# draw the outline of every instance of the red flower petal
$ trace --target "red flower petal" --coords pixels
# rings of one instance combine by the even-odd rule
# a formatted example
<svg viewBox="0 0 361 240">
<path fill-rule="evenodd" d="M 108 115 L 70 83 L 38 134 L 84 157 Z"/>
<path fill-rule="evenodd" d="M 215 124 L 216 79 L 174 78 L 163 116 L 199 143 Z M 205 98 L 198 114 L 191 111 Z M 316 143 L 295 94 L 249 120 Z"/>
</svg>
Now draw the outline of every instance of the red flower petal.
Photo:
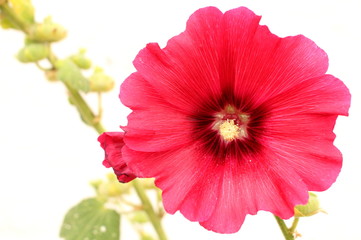
<svg viewBox="0 0 361 240">
<path fill-rule="evenodd" d="M 143 109 L 149 106 L 158 105 L 165 105 L 165 100 L 159 96 L 159 95 L 156 91 L 138 72 L 132 74 L 122 83 L 119 96 L 123 104 L 133 109 Z"/>
<path fill-rule="evenodd" d="M 240 164 L 238 159 L 228 159 L 221 174 L 223 175 L 220 192 L 218 198 L 217 205 L 212 215 L 207 221 L 201 222 L 201 225 L 210 230 L 222 233 L 232 233 L 238 231 L 244 220 L 247 214 L 255 214 L 260 210 L 269 211 L 282 218 L 290 218 L 294 213 L 293 209 L 296 204 L 306 204 L 308 196 L 307 189 L 301 178 L 289 167 L 283 167 L 271 152 L 264 152 L 264 156 L 259 155 L 255 157 L 250 156 L 248 161 Z"/>
<path fill-rule="evenodd" d="M 223 14 L 217 9 L 210 7 L 198 11 L 191 16 L 187 24 L 187 31 L 171 39 L 164 49 L 160 49 L 157 43 L 148 44 L 146 48 L 140 51 L 134 62 L 135 67 L 142 76 L 157 92 L 167 102 L 185 111 L 188 110 L 192 111 L 196 105 L 199 105 L 203 99 L 210 95 L 219 94 L 221 93 L 217 69 L 214 68 L 218 61 L 218 55 L 214 53 L 220 38 L 219 31 L 220 20 Z"/>
<path fill-rule="evenodd" d="M 282 118 L 291 114 L 300 113 L 335 115 L 343 115 L 347 116 L 350 105 L 350 93 L 346 86 L 338 79 L 331 75 L 323 75 L 314 78 L 308 79 L 290 88 L 286 91 L 282 91 L 278 95 L 271 99 L 268 99 L 267 103 L 275 112 L 278 111 L 277 115 Z"/>
<path fill-rule="evenodd" d="M 265 134 L 270 149 L 275 149 L 284 159 L 283 163 L 287 166 L 292 166 L 308 186 L 309 190 L 318 191 L 327 190 L 336 179 L 341 169 L 342 163 L 342 156 L 338 149 L 333 145 L 334 137 L 333 129 L 337 115 L 347 115 L 350 104 L 350 94 L 348 90 L 341 81 L 329 75 L 325 75 L 321 77 L 307 80 L 270 100 L 266 103 L 272 108 L 268 121 L 269 126 L 267 135 Z"/>
<path fill-rule="evenodd" d="M 98 141 L 101 143 L 101 147 L 105 150 L 105 158 L 103 162 L 103 165 L 108 168 L 111 167 L 113 168 L 114 172 L 117 176 L 119 181 L 124 183 L 128 182 L 132 180 L 137 177 L 133 173 L 128 167 L 125 163 L 122 157 L 121 150 L 124 146 L 123 137 L 125 133 L 119 132 L 105 132 L 98 137 Z"/>
<path fill-rule="evenodd" d="M 195 221 L 205 220 L 209 218 L 215 206 L 214 202 L 218 195 L 220 179 L 221 176 L 217 174 L 213 176 L 218 167 L 213 164 L 208 158 L 203 161 L 198 161 L 202 157 L 196 148 L 197 144 L 196 145 L 172 151 L 149 153 L 134 151 L 125 146 L 123 149 L 124 158 L 140 177 L 155 177 L 157 186 L 163 190 L 163 203 L 165 208 L 168 213 L 174 213 L 179 209 L 189 219 Z"/>
<path fill-rule="evenodd" d="M 328 58 L 324 51 L 316 46 L 312 41 L 300 35 L 295 37 L 279 38 L 271 34 L 265 25 L 258 28 L 258 29 L 251 44 L 245 48 L 249 51 L 243 54 L 248 56 L 236 61 L 238 72 L 235 77 L 235 94 L 239 96 L 251 96 L 255 104 L 267 101 L 267 99 L 289 89 L 303 81 L 312 78 L 322 76 L 326 72 L 328 65 Z M 253 53 L 257 50 L 257 54 Z M 247 61 L 246 65 L 244 61 Z"/>
<path fill-rule="evenodd" d="M 330 75 L 325 75 L 328 65 L 327 54 L 304 36 L 280 38 L 270 33 L 267 27 L 258 25 L 261 18 L 246 8 L 238 8 L 222 14 L 217 8 L 209 7 L 197 11 L 189 18 L 186 31 L 171 39 L 163 50 L 155 43 L 150 44 L 138 54 L 134 62 L 137 72 L 128 77 L 121 87 L 120 97 L 122 102 L 133 110 L 128 119 L 128 126 L 123 128 L 126 133 L 124 139 L 115 140 L 117 151 L 108 150 L 117 155 L 115 163 L 121 163 L 120 170 L 129 167 L 138 177 L 155 177 L 157 186 L 163 190 L 163 200 L 166 211 L 172 214 L 178 210 L 188 219 L 199 222 L 206 228 L 217 232 L 230 233 L 239 230 L 247 214 L 255 214 L 261 210 L 269 211 L 283 218 L 292 217 L 294 205 L 306 203 L 309 190 L 325 191 L 336 179 L 342 165 L 342 155 L 333 145 L 334 135 L 332 131 L 338 115 L 347 115 L 350 102 L 350 93 L 341 81 Z M 108 163 L 114 162 L 109 158 Z"/>
<path fill-rule="evenodd" d="M 135 150 L 147 152 L 170 150 L 180 146 L 183 146 L 192 142 L 192 138 L 190 136 L 191 125 L 185 115 L 173 110 L 167 106 L 153 105 L 154 106 L 149 106 L 145 109 L 139 109 L 132 112 L 128 117 L 128 126 L 122 128 L 127 132 L 124 138 L 125 143 L 131 148 Z"/>
</svg>

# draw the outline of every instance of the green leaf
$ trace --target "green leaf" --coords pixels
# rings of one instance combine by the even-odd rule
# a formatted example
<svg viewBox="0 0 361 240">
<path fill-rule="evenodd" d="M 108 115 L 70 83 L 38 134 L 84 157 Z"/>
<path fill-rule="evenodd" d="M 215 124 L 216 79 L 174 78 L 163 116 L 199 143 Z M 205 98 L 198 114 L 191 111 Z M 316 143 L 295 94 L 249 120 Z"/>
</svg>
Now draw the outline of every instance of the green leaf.
<svg viewBox="0 0 361 240">
<path fill-rule="evenodd" d="M 104 203 L 100 201 L 95 198 L 90 198 L 82 201 L 78 204 L 69 210 L 64 219 L 60 232 L 60 236 L 66 240 L 86 240 L 84 239 L 93 240 L 120 240 L 120 215 L 116 211 L 104 208 Z"/>
<path fill-rule="evenodd" d="M 90 87 L 89 85 L 89 81 L 82 75 L 81 71 L 77 65 L 70 59 L 65 59 L 57 62 L 56 66 L 58 69 L 57 75 L 58 79 L 69 85 L 71 87 L 76 90 L 80 90 L 86 92 L 88 92 Z"/>
</svg>

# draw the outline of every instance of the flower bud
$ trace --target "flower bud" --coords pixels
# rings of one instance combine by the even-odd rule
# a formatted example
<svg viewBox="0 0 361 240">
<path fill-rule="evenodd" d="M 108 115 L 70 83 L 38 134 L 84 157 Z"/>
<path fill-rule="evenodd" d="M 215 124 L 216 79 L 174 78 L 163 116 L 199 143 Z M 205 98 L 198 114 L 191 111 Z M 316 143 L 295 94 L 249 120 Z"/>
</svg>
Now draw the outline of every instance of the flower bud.
<svg viewBox="0 0 361 240">
<path fill-rule="evenodd" d="M 320 208 L 319 200 L 316 194 L 309 192 L 309 199 L 307 204 L 303 205 L 297 205 L 294 210 L 295 212 L 295 217 L 306 217 L 314 215 L 320 212 L 324 212 L 325 211 Z"/>
<path fill-rule="evenodd" d="M 32 62 L 36 62 L 45 58 L 48 57 L 49 53 L 49 49 L 45 44 L 41 43 L 28 43 L 18 52 L 17 57 L 18 60 L 24 63 Z"/>
<path fill-rule="evenodd" d="M 98 190 L 101 185 L 102 183 L 103 185 L 103 180 L 99 179 L 95 180 L 92 180 L 90 183 L 91 187 L 92 186 L 97 192 Z"/>
<path fill-rule="evenodd" d="M 31 0 L 8 0 L 11 6 L 13 12 L 16 16 L 18 20 L 19 20 L 24 24 L 30 24 L 34 23 L 34 13 L 35 11 L 33 6 L 31 2 Z"/>
<path fill-rule="evenodd" d="M 109 76 L 105 74 L 104 73 L 103 69 L 96 67 L 93 74 L 89 79 L 90 83 L 90 91 L 97 92 L 106 92 L 111 90 L 114 86 L 114 80 Z"/>
<path fill-rule="evenodd" d="M 120 196 L 123 192 L 122 185 L 117 182 L 107 182 L 101 184 L 98 189 L 98 193 L 102 196 L 109 197 L 113 197 Z"/>
<path fill-rule="evenodd" d="M 89 58 L 85 57 L 85 54 L 86 50 L 84 49 L 80 49 L 78 53 L 79 54 L 72 55 L 71 58 L 76 65 L 80 68 L 85 69 L 89 69 L 91 66 L 91 60 Z"/>
<path fill-rule="evenodd" d="M 89 90 L 89 84 L 88 80 L 84 77 L 81 71 L 77 65 L 70 59 L 63 59 L 65 60 L 60 60 L 55 64 L 57 69 L 58 69 L 57 74 L 57 78 L 67 84 L 74 89 L 83 91 L 84 92 L 88 92 Z"/>
<path fill-rule="evenodd" d="M 144 211 L 135 211 L 133 215 L 131 219 L 130 218 L 131 222 L 136 223 L 141 223 L 139 224 L 145 223 L 149 221 L 149 219 L 147 215 Z"/>
<path fill-rule="evenodd" d="M 29 38 L 36 41 L 41 42 L 54 42 L 59 41 L 65 38 L 67 34 L 67 33 L 64 27 L 58 24 L 54 23 L 53 22 L 50 16 L 43 20 L 45 21 L 42 23 L 33 25 L 30 29 Z"/>
<path fill-rule="evenodd" d="M 147 234 L 143 233 L 141 235 L 141 240 L 155 240 L 155 238 Z"/>
<path fill-rule="evenodd" d="M 126 184 L 120 184 L 118 179 L 116 175 L 112 172 L 113 173 L 108 173 L 106 176 L 106 177 L 108 181 L 108 182 L 113 184 L 113 183 L 117 186 L 121 187 L 122 192 L 125 193 L 129 193 L 130 189 L 130 185 Z"/>
</svg>

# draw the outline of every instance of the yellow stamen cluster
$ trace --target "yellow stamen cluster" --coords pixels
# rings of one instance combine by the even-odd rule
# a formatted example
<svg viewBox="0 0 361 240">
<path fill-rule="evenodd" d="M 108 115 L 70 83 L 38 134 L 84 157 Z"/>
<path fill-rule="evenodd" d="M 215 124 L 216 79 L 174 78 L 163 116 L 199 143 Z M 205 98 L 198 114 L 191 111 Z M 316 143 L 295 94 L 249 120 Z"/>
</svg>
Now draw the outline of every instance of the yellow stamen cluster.
<svg viewBox="0 0 361 240">
<path fill-rule="evenodd" d="M 223 139 L 227 141 L 231 141 L 236 139 L 239 138 L 241 128 L 237 125 L 233 119 L 228 119 L 224 121 L 220 124 L 219 128 L 219 132 Z"/>
</svg>

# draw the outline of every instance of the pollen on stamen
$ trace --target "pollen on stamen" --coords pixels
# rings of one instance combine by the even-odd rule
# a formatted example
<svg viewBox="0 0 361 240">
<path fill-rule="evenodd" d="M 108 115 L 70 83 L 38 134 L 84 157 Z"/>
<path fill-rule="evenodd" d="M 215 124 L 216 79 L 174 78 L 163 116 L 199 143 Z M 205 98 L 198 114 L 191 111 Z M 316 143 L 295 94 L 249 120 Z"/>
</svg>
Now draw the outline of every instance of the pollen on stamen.
<svg viewBox="0 0 361 240">
<path fill-rule="evenodd" d="M 236 123 L 235 125 L 235 120 L 233 119 L 227 119 L 220 124 L 219 128 L 219 132 L 225 141 L 232 141 L 240 137 L 241 129 Z"/>
</svg>

